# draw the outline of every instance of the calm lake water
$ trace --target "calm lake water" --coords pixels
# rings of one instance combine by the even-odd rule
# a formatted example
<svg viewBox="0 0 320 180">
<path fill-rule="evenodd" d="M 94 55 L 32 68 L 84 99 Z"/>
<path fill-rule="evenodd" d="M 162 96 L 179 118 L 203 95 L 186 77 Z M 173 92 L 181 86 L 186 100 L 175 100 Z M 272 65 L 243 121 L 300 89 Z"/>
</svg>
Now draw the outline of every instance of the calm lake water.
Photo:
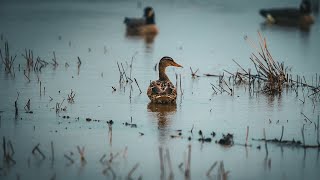
<svg viewBox="0 0 320 180">
<path fill-rule="evenodd" d="M 221 74 L 226 70 L 234 72 L 240 69 L 232 60 L 236 60 L 242 67 L 255 69 L 249 58 L 254 49 L 243 39 L 247 36 L 257 43 L 258 30 L 266 37 L 271 53 L 275 59 L 290 67 L 293 77 L 304 75 L 309 84 L 315 85 L 315 77 L 320 75 L 320 33 L 320 23 L 317 14 L 315 23 L 308 32 L 292 27 L 283 27 L 264 25 L 264 19 L 258 15 L 259 8 L 291 6 L 298 6 L 299 1 L 295 0 L 275 1 L 252 0 L 232 1 L 169 0 L 161 1 L 146 0 L 139 3 L 135 1 L 104 1 L 88 2 L 84 1 L 54 2 L 0 2 L 0 31 L 2 38 L 0 42 L 3 52 L 5 39 L 9 42 L 10 52 L 17 55 L 14 65 L 15 69 L 14 75 L 7 74 L 1 63 L 0 80 L 0 136 L 12 142 L 15 152 L 13 157 L 16 161 L 15 165 L 8 167 L 4 160 L 0 162 L 0 179 L 90 179 L 112 179 L 111 171 L 103 172 L 108 167 L 100 163 L 99 159 L 106 153 L 106 159 L 110 159 L 110 153 L 116 155 L 111 165 L 118 179 L 125 179 L 129 171 L 139 162 L 138 168 L 132 173 L 132 178 L 136 179 L 140 176 L 144 179 L 161 179 L 159 146 L 169 149 L 175 179 L 183 179 L 185 163 L 189 145 L 191 145 L 191 179 L 208 179 L 206 173 L 213 163 L 222 161 L 230 179 L 317 179 L 320 175 L 319 150 L 298 148 L 268 144 L 268 157 L 264 147 L 264 142 L 252 141 L 251 138 L 263 138 L 263 128 L 265 128 L 267 138 L 280 138 L 282 125 L 284 129 L 283 140 L 301 140 L 301 129 L 304 124 L 306 144 L 317 145 L 315 124 L 320 113 L 319 101 L 313 102 L 309 97 L 302 103 L 303 96 L 312 93 L 307 89 L 299 89 L 299 96 L 292 90 L 285 91 L 282 95 L 270 96 L 262 94 L 249 95 L 248 86 L 235 86 L 233 97 L 226 94 L 213 94 L 210 83 L 218 85 L 218 77 L 203 77 L 204 73 Z M 176 106 L 150 106 L 146 91 L 150 81 L 158 78 L 158 72 L 153 69 L 162 56 L 170 56 L 185 68 L 167 68 L 167 74 L 175 85 L 176 74 L 181 75 L 183 95 L 179 94 Z M 125 16 L 140 17 L 144 7 L 149 5 L 154 8 L 158 27 L 160 32 L 155 38 L 146 40 L 142 37 L 126 37 L 123 21 Z M 29 72 L 30 83 L 24 74 L 26 61 L 21 54 L 25 52 L 25 48 L 33 50 L 34 55 L 52 63 L 54 50 L 59 65 L 55 68 L 50 64 L 39 73 Z M 217 134 L 213 141 L 217 140 L 227 133 L 233 133 L 235 143 L 245 144 L 247 126 L 250 126 L 249 143 L 252 147 L 239 146 L 223 147 L 213 142 L 209 143 L 198 142 L 198 131 L 201 130 L 207 138 L 213 130 Z M 129 77 L 131 60 L 133 63 L 131 77 L 136 78 L 142 91 L 141 95 L 136 84 L 124 83 L 120 88 L 117 62 L 122 63 Z M 77 146 L 85 147 L 86 164 L 81 164 Z M 32 155 L 32 150 L 39 142 L 41 151 L 47 156 L 44 161 L 39 154 Z M 56 104 L 64 100 L 63 105 L 67 109 L 57 114 L 55 110 Z M 72 88 L 75 93 L 74 103 L 68 103 L 67 98 Z M 33 113 L 25 113 L 24 108 L 29 99 Z M 19 114 L 16 118 L 14 102 L 17 98 L 19 92 L 18 103 Z M 190 67 L 194 70 L 199 69 L 197 78 L 191 78 Z M 54 146 L 54 163 L 51 165 L 51 141 Z M 165 159 L 165 180 L 169 173 L 169 167 Z M 123 124 L 132 121 L 138 128 L 132 128 Z M 106 122 L 110 120 L 114 121 L 111 132 Z M 171 135 L 177 135 L 181 129 L 181 137 L 171 139 Z M 78 70 L 77 57 L 81 58 L 82 64 Z M 76 160 L 72 165 L 65 154 Z M 211 172 L 212 176 L 217 175 L 217 167 Z M 86 119 L 91 117 L 92 121 L 87 123 Z M 62 117 L 70 116 L 69 120 Z M 193 140 L 188 141 L 189 135 Z"/>
</svg>

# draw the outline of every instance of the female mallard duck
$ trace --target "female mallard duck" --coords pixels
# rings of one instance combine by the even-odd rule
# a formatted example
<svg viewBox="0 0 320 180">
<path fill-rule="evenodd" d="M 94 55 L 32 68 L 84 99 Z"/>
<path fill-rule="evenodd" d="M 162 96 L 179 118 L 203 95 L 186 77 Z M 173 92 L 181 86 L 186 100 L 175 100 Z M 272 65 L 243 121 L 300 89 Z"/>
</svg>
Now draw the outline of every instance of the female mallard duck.
<svg viewBox="0 0 320 180">
<path fill-rule="evenodd" d="M 124 22 L 126 25 L 126 30 L 128 35 L 139 35 L 156 34 L 159 32 L 155 23 L 155 14 L 152 7 L 146 7 L 144 10 L 144 14 L 142 18 L 131 18 L 125 17 Z"/>
<path fill-rule="evenodd" d="M 303 27 L 307 27 L 312 24 L 314 23 L 314 19 L 312 15 L 311 14 L 311 3 L 307 0 L 302 0 L 299 9 L 295 8 L 284 8 L 264 9 L 260 10 L 260 14 L 264 17 L 266 18 L 267 22 L 274 24 L 285 25 L 290 25 Z"/>
<path fill-rule="evenodd" d="M 159 103 L 161 104 L 174 103 L 176 102 L 177 92 L 177 90 L 169 79 L 165 72 L 166 67 L 170 66 L 181 67 L 183 67 L 182 66 L 178 64 L 170 57 L 164 56 L 160 61 L 158 66 L 159 70 L 159 80 L 153 81 L 151 82 L 149 88 L 148 86 L 147 94 L 152 103 Z"/>
</svg>

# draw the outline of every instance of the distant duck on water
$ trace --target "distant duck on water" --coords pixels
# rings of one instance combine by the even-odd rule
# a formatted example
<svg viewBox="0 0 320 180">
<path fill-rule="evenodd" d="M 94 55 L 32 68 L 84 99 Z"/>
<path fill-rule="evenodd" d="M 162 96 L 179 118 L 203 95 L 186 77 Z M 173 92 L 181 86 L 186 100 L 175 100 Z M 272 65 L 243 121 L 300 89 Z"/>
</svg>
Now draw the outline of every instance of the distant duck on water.
<svg viewBox="0 0 320 180">
<path fill-rule="evenodd" d="M 147 94 L 152 103 L 163 104 L 167 104 L 174 103 L 176 102 L 177 92 L 176 88 L 169 79 L 165 72 L 166 67 L 170 66 L 181 67 L 183 67 L 182 66 L 176 63 L 171 57 L 166 56 L 162 58 L 161 59 L 158 66 L 159 72 L 159 79 L 151 82 L 147 90 Z"/>
<path fill-rule="evenodd" d="M 261 9 L 259 14 L 266 18 L 267 22 L 273 24 L 285 25 L 292 26 L 309 27 L 310 25 L 314 23 L 314 19 L 311 13 L 311 3 L 307 0 L 302 0 L 302 1 L 299 8 L 281 8 Z"/>
<path fill-rule="evenodd" d="M 154 11 L 152 7 L 147 7 L 144 9 L 144 13 L 142 18 L 131 18 L 125 17 L 124 22 L 125 25 L 126 23 L 126 30 L 128 35 L 155 35 L 158 33 L 158 29 L 155 22 L 155 15 Z"/>
</svg>

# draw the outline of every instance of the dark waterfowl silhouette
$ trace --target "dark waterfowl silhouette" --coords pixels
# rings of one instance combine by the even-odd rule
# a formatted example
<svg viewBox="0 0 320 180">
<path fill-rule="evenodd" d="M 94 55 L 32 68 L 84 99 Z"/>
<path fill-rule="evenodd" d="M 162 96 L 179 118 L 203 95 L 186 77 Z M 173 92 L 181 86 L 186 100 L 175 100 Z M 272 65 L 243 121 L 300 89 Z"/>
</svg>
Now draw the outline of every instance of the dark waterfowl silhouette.
<svg viewBox="0 0 320 180">
<path fill-rule="evenodd" d="M 182 66 L 178 64 L 170 57 L 164 56 L 160 61 L 158 66 L 159 70 L 159 79 L 151 82 L 147 90 L 147 94 L 152 103 L 166 104 L 170 103 L 174 103 L 176 102 L 177 92 L 176 88 L 169 79 L 165 72 L 166 67 L 170 66 L 181 67 L 183 67 Z"/>
<path fill-rule="evenodd" d="M 261 9 L 260 12 L 259 12 L 261 16 L 265 17 L 268 23 L 282 25 L 293 26 L 308 27 L 312 24 L 314 23 L 314 19 L 312 15 L 311 7 L 311 3 L 307 0 L 303 0 L 301 3 L 299 8 L 281 8 Z"/>
<path fill-rule="evenodd" d="M 158 33 L 158 29 L 155 22 L 155 15 L 154 11 L 152 7 L 147 7 L 144 9 L 144 13 L 142 18 L 131 18 L 125 17 L 124 22 L 125 25 L 126 23 L 126 29 L 127 35 L 147 35 L 149 34 L 154 35 Z"/>
</svg>

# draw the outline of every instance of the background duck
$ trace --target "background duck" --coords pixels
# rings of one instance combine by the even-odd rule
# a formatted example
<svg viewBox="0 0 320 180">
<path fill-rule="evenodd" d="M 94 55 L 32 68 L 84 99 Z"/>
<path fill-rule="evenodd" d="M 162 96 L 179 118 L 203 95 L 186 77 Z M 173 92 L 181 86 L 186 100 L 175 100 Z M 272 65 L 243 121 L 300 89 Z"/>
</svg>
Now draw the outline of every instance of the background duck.
<svg viewBox="0 0 320 180">
<path fill-rule="evenodd" d="M 261 9 L 259 14 L 266 18 L 267 22 L 274 24 L 285 25 L 292 25 L 296 26 L 307 27 L 314 23 L 314 19 L 312 15 L 311 14 L 311 3 L 307 0 L 302 0 L 302 1 L 299 8 L 281 8 Z"/>
<path fill-rule="evenodd" d="M 128 35 L 143 35 L 154 34 L 154 35 L 158 33 L 158 29 L 155 22 L 155 15 L 154 11 L 152 7 L 146 7 L 144 10 L 144 14 L 142 18 L 131 18 L 125 17 L 124 22 L 126 25 L 126 31 Z"/>
<path fill-rule="evenodd" d="M 169 79 L 165 72 L 166 67 L 170 66 L 181 67 L 183 67 L 182 66 L 176 63 L 171 57 L 165 56 L 160 61 L 158 66 L 159 74 L 159 79 L 150 83 L 150 85 L 147 90 L 147 94 L 152 103 L 166 104 L 170 103 L 174 103 L 176 102 L 177 92 L 176 88 Z"/>
</svg>

